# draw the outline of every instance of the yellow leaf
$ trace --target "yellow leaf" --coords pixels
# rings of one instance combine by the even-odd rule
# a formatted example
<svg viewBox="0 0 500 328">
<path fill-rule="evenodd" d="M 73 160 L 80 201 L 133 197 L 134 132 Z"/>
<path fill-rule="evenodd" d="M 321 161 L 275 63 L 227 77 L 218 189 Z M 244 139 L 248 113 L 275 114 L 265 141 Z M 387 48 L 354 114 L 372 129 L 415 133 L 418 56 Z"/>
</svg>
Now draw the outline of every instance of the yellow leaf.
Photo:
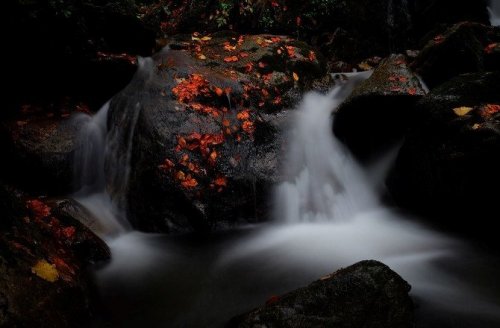
<svg viewBox="0 0 500 328">
<path fill-rule="evenodd" d="M 206 56 L 202 54 L 199 54 L 198 57 L 200 60 L 206 60 Z"/>
<path fill-rule="evenodd" d="M 32 268 L 32 272 L 39 277 L 45 280 L 50 282 L 54 282 L 58 280 L 59 276 L 59 274 L 55 266 L 55 265 L 49 263 L 45 260 L 39 260 Z"/>
<path fill-rule="evenodd" d="M 299 77 L 297 73 L 293 72 L 293 79 L 296 81 L 300 80 L 299 79 Z"/>
<path fill-rule="evenodd" d="M 193 36 L 192 35 L 192 40 L 195 41 L 200 41 L 200 38 Z"/>
<path fill-rule="evenodd" d="M 358 67 L 361 69 L 365 71 L 373 69 L 373 67 L 366 62 L 362 62 L 358 64 Z"/>
<path fill-rule="evenodd" d="M 454 113 L 458 116 L 462 116 L 466 115 L 471 111 L 474 109 L 470 107 L 458 107 L 453 109 Z"/>
<path fill-rule="evenodd" d="M 473 125 L 472 128 L 473 130 L 477 130 L 482 127 L 481 126 L 481 125 L 477 123 Z"/>
<path fill-rule="evenodd" d="M 208 36 L 205 36 L 201 38 L 201 41 L 208 41 L 212 39 L 212 38 Z"/>
</svg>

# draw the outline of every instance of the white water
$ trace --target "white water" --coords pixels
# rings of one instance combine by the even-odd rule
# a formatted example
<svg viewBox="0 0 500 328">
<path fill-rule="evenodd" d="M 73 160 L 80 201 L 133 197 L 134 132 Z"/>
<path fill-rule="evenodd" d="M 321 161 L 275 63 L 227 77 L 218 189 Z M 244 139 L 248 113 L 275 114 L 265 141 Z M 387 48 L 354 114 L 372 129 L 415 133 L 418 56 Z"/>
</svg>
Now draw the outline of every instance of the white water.
<svg viewBox="0 0 500 328">
<path fill-rule="evenodd" d="M 107 102 L 95 115 L 79 114 L 73 118 L 79 122 L 81 129 L 78 139 L 79 147 L 75 154 L 74 180 L 76 191 L 73 197 L 85 207 L 95 216 L 98 222 L 98 234 L 107 240 L 122 235 L 132 229 L 126 218 L 126 206 L 124 201 L 127 190 L 130 171 L 130 164 L 132 149 L 132 140 L 141 107 L 140 103 L 123 108 L 118 111 L 116 120 L 124 126 L 108 129 L 108 122 L 110 102 Z M 136 79 L 146 79 L 152 70 L 153 60 L 149 58 L 139 58 Z"/>
<path fill-rule="evenodd" d="M 350 81 L 336 88 L 329 95 L 307 94 L 299 107 L 290 130 L 288 154 L 282 165 L 288 180 L 276 188 L 276 223 L 247 227 L 203 240 L 197 238 L 149 235 L 132 232 L 109 241 L 114 260 L 97 274 L 98 285 L 116 327 L 221 327 L 231 317 L 260 305 L 269 297 L 303 286 L 324 275 L 363 259 L 375 259 L 386 263 L 412 285 L 412 294 L 417 302 L 417 327 L 498 327 L 500 323 L 500 289 L 496 284 L 500 266 L 498 259 L 479 254 L 454 239 L 435 232 L 384 206 L 379 202 L 380 186 L 395 154 L 389 153 L 368 170 L 359 166 L 332 134 L 332 113 L 351 91 L 354 85 L 368 76 L 361 74 L 352 76 Z"/>
<path fill-rule="evenodd" d="M 490 6 L 488 9 L 490 17 L 490 22 L 492 26 L 500 26 L 500 0 L 490 0 Z"/>
</svg>

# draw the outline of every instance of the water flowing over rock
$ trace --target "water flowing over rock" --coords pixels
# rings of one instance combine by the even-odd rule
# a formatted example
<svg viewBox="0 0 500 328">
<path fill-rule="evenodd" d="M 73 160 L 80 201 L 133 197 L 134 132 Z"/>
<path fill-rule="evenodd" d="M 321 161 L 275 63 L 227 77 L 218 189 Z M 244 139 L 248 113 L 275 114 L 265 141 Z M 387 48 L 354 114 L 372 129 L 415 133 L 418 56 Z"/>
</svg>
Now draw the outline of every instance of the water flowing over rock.
<svg viewBox="0 0 500 328">
<path fill-rule="evenodd" d="M 288 327 L 292 328 L 319 327 L 346 327 L 396 328 L 413 327 L 413 304 L 408 294 L 410 287 L 407 282 L 385 265 L 376 261 L 362 261 L 324 277 L 308 286 L 277 297 L 273 297 L 262 307 L 232 319 L 226 327 L 230 328 L 259 327 Z"/>
<path fill-rule="evenodd" d="M 283 36 L 263 35 L 242 35 L 222 33 L 211 37 L 180 36 L 171 40 L 170 47 L 152 58 L 147 76 L 138 75 L 125 90 L 112 99 L 110 106 L 110 127 L 122 129 L 121 112 L 139 107 L 136 129 L 128 132 L 132 138 L 131 151 L 131 173 L 128 197 L 130 220 L 135 227 L 147 230 L 207 230 L 225 223 L 234 224 L 236 219 L 247 220 L 263 219 L 268 208 L 267 198 L 271 185 L 280 178 L 277 174 L 277 155 L 281 152 L 282 137 L 280 131 L 289 113 L 283 109 L 294 105 L 303 91 L 312 88 L 327 90 L 331 82 L 329 75 L 325 74 L 324 61 L 314 50 L 305 44 Z"/>
<path fill-rule="evenodd" d="M 426 92 L 425 87 L 414 73 L 408 66 L 408 59 L 403 55 L 391 55 L 383 61 L 375 70 L 369 79 L 359 85 L 338 109 L 335 115 L 333 130 L 338 138 L 347 145 L 350 150 L 357 158 L 365 161 L 372 160 L 382 152 L 391 147 L 402 138 L 410 125 L 414 113 L 413 106 Z"/>
</svg>

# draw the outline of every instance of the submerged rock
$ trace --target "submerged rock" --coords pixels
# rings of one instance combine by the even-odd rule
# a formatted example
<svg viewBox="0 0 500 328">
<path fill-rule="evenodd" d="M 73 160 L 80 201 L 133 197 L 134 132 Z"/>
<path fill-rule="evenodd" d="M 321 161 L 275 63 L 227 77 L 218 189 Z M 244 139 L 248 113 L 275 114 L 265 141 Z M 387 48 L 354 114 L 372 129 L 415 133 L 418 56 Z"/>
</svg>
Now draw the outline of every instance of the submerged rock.
<svg viewBox="0 0 500 328">
<path fill-rule="evenodd" d="M 128 199 L 130 218 L 135 227 L 149 231 L 204 230 L 241 220 L 263 219 L 266 215 L 271 184 L 279 180 L 277 158 L 281 150 L 283 138 L 280 130 L 289 113 L 285 109 L 294 105 L 304 91 L 312 88 L 328 90 L 331 78 L 325 74 L 323 58 L 307 45 L 284 36 L 262 35 L 237 35 L 233 33 L 220 33 L 212 36 L 193 35 L 176 37 L 170 41 L 170 48 L 145 61 L 134 80 L 123 92 L 114 97 L 110 105 L 110 126 L 113 131 L 132 131 L 131 140 L 131 172 Z M 123 143 L 118 153 L 125 154 L 127 146 Z"/>
<path fill-rule="evenodd" d="M 413 327 L 413 304 L 408 294 L 411 286 L 387 266 L 377 261 L 362 261 L 324 277 L 306 287 L 298 289 L 282 296 L 274 297 L 267 301 L 265 306 L 256 309 L 232 319 L 226 327 L 230 328 L 259 327 L 287 327 L 291 328 L 308 327 L 346 327 L 396 328 Z"/>
<path fill-rule="evenodd" d="M 100 239 L 84 226 L 69 216 L 62 215 L 48 205 L 43 199 L 27 198 L 0 183 L 0 189 L 2 218 L 0 224 L 0 327 L 83 327 L 89 325 L 93 310 L 90 304 L 91 294 L 91 280 L 87 270 L 89 264 L 109 259 L 109 249 Z"/>
<path fill-rule="evenodd" d="M 417 77 L 408 67 L 406 57 L 402 55 L 392 55 L 386 58 L 367 80 L 360 84 L 336 111 L 333 130 L 336 136 L 347 145 L 352 152 L 361 160 L 368 160 L 401 139 L 408 128 L 414 114 L 413 106 L 426 92 Z"/>
<path fill-rule="evenodd" d="M 496 213 L 498 193 L 494 191 L 500 183 L 500 176 L 498 168 L 500 164 L 500 92 L 500 74 L 496 72 L 468 74 L 457 77 L 436 88 L 417 104 L 417 114 L 414 119 L 413 126 L 405 141 L 388 182 L 389 189 L 393 197 L 399 205 L 430 217 L 443 224 L 448 230 L 465 229 L 467 233 L 479 233 L 496 239 L 495 232 L 487 227 L 491 213 Z M 483 224 L 470 224 L 471 218 L 479 218 Z"/>
</svg>

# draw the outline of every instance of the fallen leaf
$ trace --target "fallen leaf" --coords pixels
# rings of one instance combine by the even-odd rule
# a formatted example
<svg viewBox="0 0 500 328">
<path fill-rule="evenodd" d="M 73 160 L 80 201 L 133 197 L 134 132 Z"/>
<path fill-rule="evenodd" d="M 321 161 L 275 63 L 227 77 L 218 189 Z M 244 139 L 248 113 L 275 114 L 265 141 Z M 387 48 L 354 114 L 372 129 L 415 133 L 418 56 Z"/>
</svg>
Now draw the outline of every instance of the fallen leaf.
<svg viewBox="0 0 500 328">
<path fill-rule="evenodd" d="M 462 116 L 466 115 L 474 109 L 470 107 L 461 106 L 463 107 L 458 107 L 453 109 L 454 113 L 458 116 Z"/>
<path fill-rule="evenodd" d="M 240 55 L 241 58 L 245 58 L 249 56 L 249 54 L 245 52 L 241 52 Z"/>
<path fill-rule="evenodd" d="M 219 187 L 226 187 L 227 185 L 227 178 L 225 177 L 219 177 L 215 179 L 214 184 Z"/>
<path fill-rule="evenodd" d="M 220 87 L 215 87 L 215 91 L 217 95 L 218 97 L 219 95 L 219 97 L 223 95 L 224 93 L 223 89 L 219 88 Z"/>
<path fill-rule="evenodd" d="M 202 60 L 206 60 L 207 58 L 205 55 L 201 54 L 199 54 L 198 57 L 198 59 Z"/>
<path fill-rule="evenodd" d="M 487 46 L 486 46 L 484 50 L 487 54 L 491 54 L 495 48 L 496 48 L 498 44 L 496 43 L 492 43 Z"/>
<path fill-rule="evenodd" d="M 49 263 L 45 260 L 39 260 L 31 269 L 34 274 L 43 279 L 50 282 L 54 282 L 58 280 L 59 278 L 59 274 L 57 270 L 55 265 Z"/>
<path fill-rule="evenodd" d="M 359 62 L 358 67 L 361 69 L 365 71 L 367 71 L 372 69 L 374 68 L 365 61 L 364 61 L 360 63 Z"/>
<path fill-rule="evenodd" d="M 188 178 L 185 179 L 181 184 L 184 188 L 189 189 L 196 187 L 198 184 L 197 180 L 193 178 L 189 175 L 188 174 Z"/>
<path fill-rule="evenodd" d="M 297 73 L 295 72 L 293 72 L 293 78 L 295 81 L 299 81 L 299 77 Z"/>
<path fill-rule="evenodd" d="M 207 41 L 212 40 L 212 37 L 206 36 L 205 36 L 201 38 L 201 41 Z"/>
<path fill-rule="evenodd" d="M 240 59 L 236 56 L 232 56 L 224 58 L 224 62 L 228 62 L 226 63 L 232 62 L 236 62 Z"/>
<path fill-rule="evenodd" d="M 409 95 L 416 95 L 417 93 L 417 89 L 415 88 L 409 88 L 407 91 Z"/>
</svg>

